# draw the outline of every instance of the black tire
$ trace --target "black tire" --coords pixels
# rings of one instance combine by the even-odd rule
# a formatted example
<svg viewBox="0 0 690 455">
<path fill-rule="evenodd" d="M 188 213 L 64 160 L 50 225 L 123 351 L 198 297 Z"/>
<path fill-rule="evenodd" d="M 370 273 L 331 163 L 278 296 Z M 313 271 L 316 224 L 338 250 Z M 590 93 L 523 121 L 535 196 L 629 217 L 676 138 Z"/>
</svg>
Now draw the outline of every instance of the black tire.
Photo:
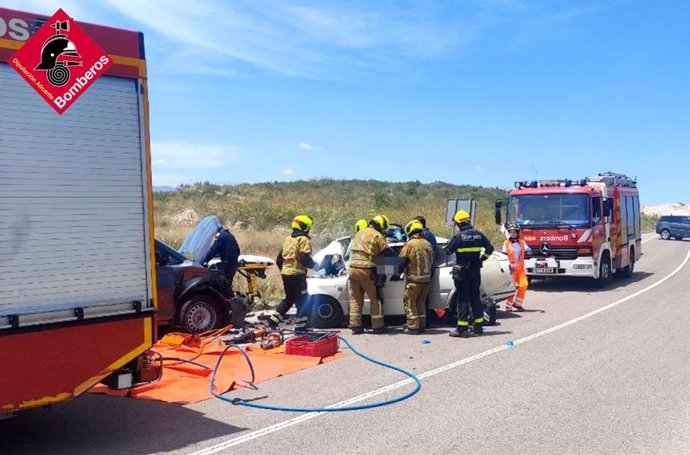
<svg viewBox="0 0 690 455">
<path fill-rule="evenodd" d="M 320 294 L 318 295 L 313 295 L 309 297 L 309 302 L 311 309 L 309 316 L 309 322 L 311 327 L 323 329 L 326 328 L 337 328 L 342 326 L 344 318 L 344 313 L 341 304 L 334 298 L 327 295 Z"/>
<path fill-rule="evenodd" d="M 683 240 L 683 237 L 681 236 L 675 236 L 675 239 L 681 241 Z"/>
<path fill-rule="evenodd" d="M 599 267 L 599 277 L 595 281 L 596 287 L 602 289 L 606 287 L 609 283 L 611 279 L 611 262 L 609 253 L 605 252 L 602 256 Z"/>
<path fill-rule="evenodd" d="M 635 259 L 635 252 L 634 248 L 630 248 L 629 259 L 629 265 L 624 268 L 623 271 L 623 277 L 627 278 L 631 278 L 632 277 L 634 273 Z"/>
<path fill-rule="evenodd" d="M 484 300 L 484 316 L 485 320 L 484 324 L 488 326 L 492 326 L 496 324 L 497 314 L 497 306 L 495 302 L 489 297 Z"/>
<path fill-rule="evenodd" d="M 198 293 L 186 297 L 180 308 L 178 315 L 178 324 L 186 331 L 192 333 L 199 333 L 220 328 L 224 325 L 224 317 L 220 309 L 219 299 L 214 295 L 207 293 Z"/>
<path fill-rule="evenodd" d="M 667 229 L 662 229 L 659 234 L 660 234 L 661 239 L 665 240 L 669 240 L 671 236 L 670 231 Z"/>
</svg>

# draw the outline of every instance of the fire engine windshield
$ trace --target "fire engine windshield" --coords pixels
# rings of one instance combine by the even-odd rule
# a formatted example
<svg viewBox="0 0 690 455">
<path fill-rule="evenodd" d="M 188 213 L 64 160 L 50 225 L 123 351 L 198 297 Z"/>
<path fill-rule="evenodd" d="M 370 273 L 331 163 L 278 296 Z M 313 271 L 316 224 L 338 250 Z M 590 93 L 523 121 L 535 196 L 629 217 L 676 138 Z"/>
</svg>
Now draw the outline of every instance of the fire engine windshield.
<svg viewBox="0 0 690 455">
<path fill-rule="evenodd" d="M 582 194 L 542 194 L 538 195 L 525 195 L 513 196 L 509 197 L 507 222 L 516 222 L 525 227 L 552 228 L 579 228 L 589 226 L 590 219 L 589 196 Z"/>
</svg>

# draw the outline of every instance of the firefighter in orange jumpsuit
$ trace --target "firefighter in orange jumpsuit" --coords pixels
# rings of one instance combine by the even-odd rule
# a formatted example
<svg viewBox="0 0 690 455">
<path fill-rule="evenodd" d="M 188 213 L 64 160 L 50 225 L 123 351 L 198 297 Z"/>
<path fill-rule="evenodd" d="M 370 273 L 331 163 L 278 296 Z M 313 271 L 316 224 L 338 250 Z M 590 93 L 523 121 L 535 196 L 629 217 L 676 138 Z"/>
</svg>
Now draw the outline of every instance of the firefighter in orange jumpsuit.
<svg viewBox="0 0 690 455">
<path fill-rule="evenodd" d="M 514 309 L 518 311 L 523 311 L 523 304 L 528 285 L 528 280 L 525 268 L 524 258 L 526 253 L 531 253 L 531 248 L 519 237 L 520 227 L 517 223 L 511 223 L 506 227 L 510 237 L 504 243 L 502 252 L 508 256 L 510 265 L 510 269 L 516 288 L 515 295 L 507 299 L 506 304 L 506 311 L 511 311 Z"/>
<path fill-rule="evenodd" d="M 353 249 L 349 267 L 350 313 L 349 325 L 354 335 L 363 333 L 362 313 L 365 292 L 369 298 L 371 310 L 371 326 L 375 334 L 386 333 L 387 329 L 384 325 L 383 312 L 377 289 L 376 258 L 387 253 L 390 249 L 387 245 L 384 234 L 388 228 L 388 219 L 383 215 L 378 215 L 371 220 L 366 228 L 360 229 L 356 234 L 353 241 Z"/>
</svg>

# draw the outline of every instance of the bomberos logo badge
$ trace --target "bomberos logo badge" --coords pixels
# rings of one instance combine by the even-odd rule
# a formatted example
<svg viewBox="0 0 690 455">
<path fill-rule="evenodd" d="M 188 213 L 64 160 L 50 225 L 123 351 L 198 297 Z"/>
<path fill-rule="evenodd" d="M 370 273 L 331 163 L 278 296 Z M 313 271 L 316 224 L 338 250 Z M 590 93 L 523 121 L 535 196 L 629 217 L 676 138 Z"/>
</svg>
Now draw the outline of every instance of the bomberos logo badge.
<svg viewBox="0 0 690 455">
<path fill-rule="evenodd" d="M 61 8 L 11 57 L 11 63 L 14 69 L 60 114 L 64 113 L 107 69 L 114 62 Z"/>
</svg>

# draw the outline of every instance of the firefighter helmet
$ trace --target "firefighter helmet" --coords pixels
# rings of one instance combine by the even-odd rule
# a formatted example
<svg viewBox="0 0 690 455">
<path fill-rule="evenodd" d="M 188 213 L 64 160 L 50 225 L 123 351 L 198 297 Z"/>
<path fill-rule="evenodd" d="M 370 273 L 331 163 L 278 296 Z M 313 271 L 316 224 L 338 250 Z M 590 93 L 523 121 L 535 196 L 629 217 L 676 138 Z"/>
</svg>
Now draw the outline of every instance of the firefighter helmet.
<svg viewBox="0 0 690 455">
<path fill-rule="evenodd" d="M 408 237 L 410 237 L 418 233 L 422 233 L 424 228 L 421 222 L 417 220 L 412 220 L 405 226 L 404 230 Z"/>
<path fill-rule="evenodd" d="M 35 70 L 49 70 L 55 68 L 58 57 L 62 55 L 74 57 L 81 57 L 78 53 L 76 48 L 73 42 L 67 39 L 66 35 L 55 35 L 46 41 L 42 47 L 41 56 L 41 61 Z"/>
<path fill-rule="evenodd" d="M 364 219 L 361 219 L 357 221 L 355 225 L 355 231 L 358 232 L 368 226 L 368 222 Z"/>
<path fill-rule="evenodd" d="M 510 222 L 512 223 L 508 223 L 506 230 L 509 232 L 511 231 L 515 231 L 519 233 L 521 229 L 519 225 L 520 224 L 518 224 L 514 222 Z"/>
<path fill-rule="evenodd" d="M 387 219 L 386 215 L 381 214 L 374 217 L 373 221 L 381 228 L 382 232 L 384 232 L 388 230 L 389 224 L 388 217 Z"/>
<path fill-rule="evenodd" d="M 464 210 L 461 210 L 457 211 L 453 218 L 454 222 L 458 223 L 458 224 L 471 221 L 470 220 L 470 216 L 468 212 Z"/>
<path fill-rule="evenodd" d="M 313 223 L 313 219 L 311 217 L 304 215 L 298 215 L 293 219 L 292 224 L 292 229 L 295 230 L 306 233 L 308 233 Z"/>
</svg>

